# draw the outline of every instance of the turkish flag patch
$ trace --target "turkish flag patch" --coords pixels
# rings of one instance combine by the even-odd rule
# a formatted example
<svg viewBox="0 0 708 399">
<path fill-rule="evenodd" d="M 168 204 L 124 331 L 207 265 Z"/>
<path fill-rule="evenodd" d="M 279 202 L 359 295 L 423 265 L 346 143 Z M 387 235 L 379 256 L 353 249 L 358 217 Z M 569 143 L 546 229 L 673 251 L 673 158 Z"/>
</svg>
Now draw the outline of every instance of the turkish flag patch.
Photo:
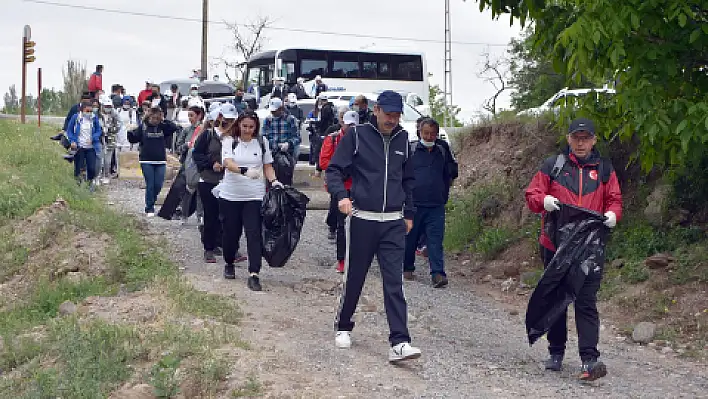
<svg viewBox="0 0 708 399">
<path fill-rule="evenodd" d="M 589 172 L 589 176 L 592 180 L 596 180 L 598 179 L 598 175 L 596 170 L 590 170 Z"/>
</svg>

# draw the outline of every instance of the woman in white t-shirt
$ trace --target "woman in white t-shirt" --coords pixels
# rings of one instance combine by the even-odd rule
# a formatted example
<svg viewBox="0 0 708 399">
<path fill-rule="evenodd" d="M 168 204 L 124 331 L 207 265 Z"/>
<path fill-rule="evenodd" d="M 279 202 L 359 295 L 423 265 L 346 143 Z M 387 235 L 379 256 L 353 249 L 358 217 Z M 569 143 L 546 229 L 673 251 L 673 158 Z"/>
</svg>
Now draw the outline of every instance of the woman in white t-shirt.
<svg viewBox="0 0 708 399">
<path fill-rule="evenodd" d="M 235 268 L 234 263 L 242 228 L 246 234 L 249 269 L 248 287 L 254 291 L 261 291 L 259 275 L 261 267 L 261 219 L 260 210 L 262 201 L 266 191 L 266 179 L 273 187 L 282 186 L 276 179 L 275 172 L 272 166 L 273 159 L 267 139 L 259 136 L 260 122 L 256 113 L 246 113 L 239 116 L 235 124 L 222 135 L 222 163 L 226 170 L 223 180 L 218 187 L 219 209 L 222 222 L 223 240 L 223 256 L 226 263 L 224 273 L 225 279 L 235 279 Z"/>
</svg>

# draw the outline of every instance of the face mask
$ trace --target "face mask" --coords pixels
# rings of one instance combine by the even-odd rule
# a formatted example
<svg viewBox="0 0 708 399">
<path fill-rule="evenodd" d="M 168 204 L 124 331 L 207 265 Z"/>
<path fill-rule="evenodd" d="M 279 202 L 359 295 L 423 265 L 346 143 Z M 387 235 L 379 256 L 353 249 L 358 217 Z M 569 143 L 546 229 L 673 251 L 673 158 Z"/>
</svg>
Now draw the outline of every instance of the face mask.
<svg viewBox="0 0 708 399">
<path fill-rule="evenodd" d="M 98 107 L 93 107 L 95 108 L 92 108 L 93 113 L 98 113 L 99 109 Z"/>
<path fill-rule="evenodd" d="M 124 110 L 128 110 L 130 109 L 130 105 L 126 104 L 124 106 L 123 104 L 123 108 Z"/>
<path fill-rule="evenodd" d="M 110 114 L 112 109 L 110 108 L 104 108 L 103 111 L 104 114 Z"/>
<path fill-rule="evenodd" d="M 319 110 L 321 110 L 323 106 L 322 105 L 318 105 L 317 108 Z"/>
<path fill-rule="evenodd" d="M 198 91 L 197 90 L 193 90 L 191 91 L 190 92 L 191 96 L 196 96 L 198 95 Z"/>
<path fill-rule="evenodd" d="M 422 139 L 419 141 L 427 148 L 432 148 L 435 144 L 435 142 L 429 142 Z"/>
<path fill-rule="evenodd" d="M 83 116 L 85 119 L 89 119 L 92 118 L 93 114 L 92 112 L 85 112 L 84 111 Z"/>
</svg>

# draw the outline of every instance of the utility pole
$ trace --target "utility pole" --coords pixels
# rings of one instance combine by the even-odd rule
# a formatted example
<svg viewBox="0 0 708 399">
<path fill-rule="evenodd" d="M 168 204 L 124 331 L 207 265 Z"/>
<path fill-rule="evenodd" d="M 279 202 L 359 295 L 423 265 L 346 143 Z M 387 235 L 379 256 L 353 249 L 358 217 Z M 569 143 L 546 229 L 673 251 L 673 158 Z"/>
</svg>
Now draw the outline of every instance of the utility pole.
<svg viewBox="0 0 708 399">
<path fill-rule="evenodd" d="M 201 76 L 200 80 L 203 81 L 207 79 L 208 74 L 207 67 L 208 69 L 207 60 L 207 50 L 208 46 L 207 42 L 208 34 L 208 0 L 203 0 L 202 27 L 202 34 L 201 57 Z"/>
<path fill-rule="evenodd" d="M 27 64 L 35 61 L 34 51 L 35 42 L 31 41 L 31 29 L 29 25 L 25 25 L 23 30 L 22 47 L 22 78 L 21 87 L 20 120 L 23 125 L 26 121 L 26 96 Z"/>
<path fill-rule="evenodd" d="M 451 48 L 451 28 L 450 5 L 450 0 L 445 0 L 445 29 L 444 78 L 443 90 L 445 107 L 444 118 L 444 127 L 454 127 L 454 116 L 451 112 L 452 103 L 452 74 L 451 69 L 452 65 Z"/>
</svg>

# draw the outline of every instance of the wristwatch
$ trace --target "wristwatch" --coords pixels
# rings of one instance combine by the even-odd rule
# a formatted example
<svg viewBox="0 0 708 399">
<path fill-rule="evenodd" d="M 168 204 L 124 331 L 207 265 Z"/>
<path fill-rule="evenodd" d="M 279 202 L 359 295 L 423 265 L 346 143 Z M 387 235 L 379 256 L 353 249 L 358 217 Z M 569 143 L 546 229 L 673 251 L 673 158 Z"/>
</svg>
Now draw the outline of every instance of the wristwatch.
<svg viewBox="0 0 708 399">
<path fill-rule="evenodd" d="M 239 170 L 241 175 L 244 175 L 248 170 L 248 168 L 246 167 L 240 167 Z"/>
</svg>

